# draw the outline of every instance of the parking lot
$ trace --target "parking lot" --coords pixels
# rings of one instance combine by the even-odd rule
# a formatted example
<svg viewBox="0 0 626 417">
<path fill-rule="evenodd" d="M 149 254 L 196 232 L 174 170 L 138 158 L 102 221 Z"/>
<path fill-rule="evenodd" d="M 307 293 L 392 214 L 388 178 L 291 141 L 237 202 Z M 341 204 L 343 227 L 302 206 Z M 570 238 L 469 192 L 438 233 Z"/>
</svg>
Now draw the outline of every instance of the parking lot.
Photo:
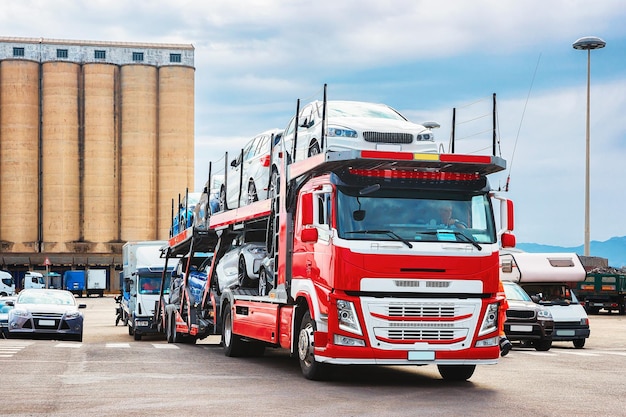
<svg viewBox="0 0 626 417">
<path fill-rule="evenodd" d="M 560 416 L 623 415 L 623 369 L 626 365 L 626 316 L 602 314 L 591 316 L 591 336 L 584 349 L 575 349 L 571 343 L 558 342 L 547 352 L 517 347 L 497 365 L 478 367 L 473 377 L 466 383 L 449 383 L 442 380 L 434 366 L 414 367 L 370 367 L 338 368 L 328 382 L 314 382 L 303 379 L 297 362 L 284 351 L 269 349 L 262 358 L 228 358 L 224 356 L 217 337 L 203 340 L 196 345 L 173 345 L 158 337 L 146 337 L 141 341 L 134 341 L 123 326 L 115 326 L 115 303 L 112 296 L 85 299 L 85 335 L 82 343 L 50 340 L 0 340 L 0 365 L 3 370 L 3 392 L 7 398 L 20 399 L 3 406 L 2 415 L 114 416 L 125 415 L 231 415 L 235 416 L 329 415 L 397 416 L 401 415 Z"/>
</svg>

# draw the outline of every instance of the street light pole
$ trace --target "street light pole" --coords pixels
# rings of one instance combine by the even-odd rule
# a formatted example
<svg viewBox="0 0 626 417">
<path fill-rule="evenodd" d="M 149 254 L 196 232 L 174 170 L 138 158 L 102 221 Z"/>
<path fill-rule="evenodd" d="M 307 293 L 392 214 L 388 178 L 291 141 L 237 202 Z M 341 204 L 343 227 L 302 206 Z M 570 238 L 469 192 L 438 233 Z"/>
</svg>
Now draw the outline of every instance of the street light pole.
<svg viewBox="0 0 626 417">
<path fill-rule="evenodd" d="M 587 51 L 587 92 L 586 115 L 586 160 L 585 183 L 585 210 L 584 251 L 584 256 L 590 256 L 590 53 L 592 49 L 598 49 L 606 46 L 606 42 L 599 37 L 588 36 L 576 40 L 572 45 L 574 49 Z"/>
</svg>

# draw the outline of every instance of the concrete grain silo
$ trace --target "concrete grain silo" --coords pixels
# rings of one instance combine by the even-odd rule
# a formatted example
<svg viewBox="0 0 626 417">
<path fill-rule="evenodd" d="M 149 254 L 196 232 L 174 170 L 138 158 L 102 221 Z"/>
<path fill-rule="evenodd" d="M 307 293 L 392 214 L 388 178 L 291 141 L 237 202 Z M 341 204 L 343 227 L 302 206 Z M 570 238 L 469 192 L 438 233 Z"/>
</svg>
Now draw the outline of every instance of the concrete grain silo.
<svg viewBox="0 0 626 417">
<path fill-rule="evenodd" d="M 142 65 L 123 65 L 121 69 L 121 107 L 122 111 L 121 130 L 121 240 L 157 240 L 156 214 L 157 208 L 157 67 Z"/>
<path fill-rule="evenodd" d="M 85 241 L 94 243 L 93 249 L 97 251 L 106 251 L 107 247 L 104 243 L 119 240 L 119 140 L 119 67 L 111 64 L 90 63 L 83 65 L 83 102 L 84 120 L 83 124 L 84 140 L 83 171 L 83 236 Z"/>
<path fill-rule="evenodd" d="M 38 252 L 39 174 L 39 63 L 25 60 L 5 60 L 0 63 L 0 233 L 1 251 L 30 252 Z"/>
<path fill-rule="evenodd" d="M 193 191 L 194 145 L 194 49 L 192 45 L 151 43 L 61 40 L 57 39 L 0 37 L 0 268 L 19 275 L 28 270 L 47 269 L 58 274 L 70 269 L 107 268 L 110 290 L 119 290 L 119 271 L 122 261 L 122 246 L 127 241 L 160 240 L 168 237 L 171 220 L 171 200 L 188 188 Z"/>
<path fill-rule="evenodd" d="M 69 244 L 80 240 L 80 205 L 81 197 L 79 167 L 80 160 L 79 149 L 79 124 L 78 111 L 79 73 L 80 67 L 77 63 L 63 62 L 47 62 L 42 64 L 42 157 L 42 209 L 43 249 L 47 251 L 73 251 L 73 246 Z"/>
<path fill-rule="evenodd" d="M 171 203 L 173 198 L 177 205 L 179 193 L 184 195 L 185 189 L 189 188 L 189 192 L 194 192 L 194 178 L 193 165 L 187 162 L 194 160 L 194 69 L 189 67 L 175 66 L 164 66 L 159 69 L 159 129 L 158 176 L 159 180 L 158 189 L 158 239 L 167 239 L 172 220 Z"/>
</svg>

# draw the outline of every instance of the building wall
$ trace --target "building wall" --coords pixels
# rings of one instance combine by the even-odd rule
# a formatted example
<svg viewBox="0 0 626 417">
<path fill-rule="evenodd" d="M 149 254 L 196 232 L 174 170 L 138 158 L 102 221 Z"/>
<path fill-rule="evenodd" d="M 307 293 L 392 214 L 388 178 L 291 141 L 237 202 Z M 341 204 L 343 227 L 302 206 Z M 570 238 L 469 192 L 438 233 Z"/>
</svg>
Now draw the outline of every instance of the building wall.
<svg viewBox="0 0 626 417">
<path fill-rule="evenodd" d="M 193 191 L 194 90 L 193 47 L 189 45 L 173 45 L 53 40 L 22 38 L 0 38 L 0 266 L 10 264 L 12 259 L 26 259 L 35 268 L 46 257 L 66 264 L 81 254 L 111 255 L 117 261 L 124 240 L 167 240 L 171 221 L 171 200 L 188 188 Z M 80 259 L 97 259 L 100 266 L 106 257 L 86 256 Z"/>
</svg>

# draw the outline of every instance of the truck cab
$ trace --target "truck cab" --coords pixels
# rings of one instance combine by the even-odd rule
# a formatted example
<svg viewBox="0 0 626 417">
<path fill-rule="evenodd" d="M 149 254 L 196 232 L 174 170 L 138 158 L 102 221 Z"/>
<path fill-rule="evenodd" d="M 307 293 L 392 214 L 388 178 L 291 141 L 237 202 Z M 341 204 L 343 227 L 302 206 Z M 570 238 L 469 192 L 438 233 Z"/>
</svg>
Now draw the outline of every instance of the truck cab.
<svg viewBox="0 0 626 417">
<path fill-rule="evenodd" d="M 15 282 L 13 276 L 8 272 L 4 271 L 0 271 L 0 296 L 8 296 L 15 295 Z"/>
<path fill-rule="evenodd" d="M 25 272 L 24 281 L 24 288 L 45 288 L 46 286 L 44 278 L 42 273 L 31 271 Z"/>
</svg>

